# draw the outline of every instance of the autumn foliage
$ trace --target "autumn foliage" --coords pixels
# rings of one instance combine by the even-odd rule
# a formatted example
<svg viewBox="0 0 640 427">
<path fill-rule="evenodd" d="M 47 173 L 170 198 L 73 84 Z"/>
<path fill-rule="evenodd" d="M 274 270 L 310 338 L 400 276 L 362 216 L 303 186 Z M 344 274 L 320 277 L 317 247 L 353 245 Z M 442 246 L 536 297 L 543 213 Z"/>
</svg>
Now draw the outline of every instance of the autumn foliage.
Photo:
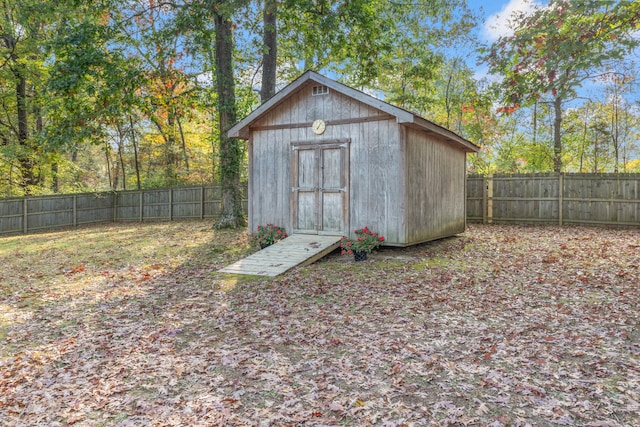
<svg viewBox="0 0 640 427">
<path fill-rule="evenodd" d="M 2 239 L 0 293 L 0 422 L 3 426 L 108 425 L 152 425 L 229 426 L 262 425 L 438 426 L 455 425 L 504 426 L 570 425 L 577 426 L 640 426 L 640 388 L 638 318 L 640 271 L 640 230 L 570 227 L 472 226 L 460 236 L 406 248 L 387 249 L 365 264 L 346 263 L 338 253 L 274 279 L 241 278 L 215 274 L 216 270 L 250 253 L 246 233 L 213 230 L 207 222 L 116 225 Z"/>
</svg>

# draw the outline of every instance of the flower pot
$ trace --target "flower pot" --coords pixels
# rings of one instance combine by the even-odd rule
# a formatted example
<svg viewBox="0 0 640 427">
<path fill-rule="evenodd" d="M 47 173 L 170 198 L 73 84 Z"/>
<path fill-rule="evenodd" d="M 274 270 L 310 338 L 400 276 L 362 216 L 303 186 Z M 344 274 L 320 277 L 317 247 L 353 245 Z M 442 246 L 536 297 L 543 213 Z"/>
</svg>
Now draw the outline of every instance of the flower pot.
<svg viewBox="0 0 640 427">
<path fill-rule="evenodd" d="M 367 252 L 363 251 L 353 251 L 355 263 L 356 262 L 365 261 L 367 258 Z"/>
</svg>

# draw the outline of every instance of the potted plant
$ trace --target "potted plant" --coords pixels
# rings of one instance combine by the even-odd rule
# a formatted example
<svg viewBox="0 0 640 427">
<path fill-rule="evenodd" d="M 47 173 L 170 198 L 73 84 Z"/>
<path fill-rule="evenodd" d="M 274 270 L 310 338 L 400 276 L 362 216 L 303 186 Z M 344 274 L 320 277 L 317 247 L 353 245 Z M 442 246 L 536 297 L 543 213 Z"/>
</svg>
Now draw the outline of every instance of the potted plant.
<svg viewBox="0 0 640 427">
<path fill-rule="evenodd" d="M 259 245 L 262 250 L 278 241 L 287 237 L 284 227 L 279 226 L 272 224 L 268 224 L 266 225 L 258 225 L 256 233 L 251 233 L 249 237 L 249 241 L 252 246 Z"/>
<path fill-rule="evenodd" d="M 346 254 L 353 255 L 356 262 L 367 260 L 367 254 L 378 248 L 384 240 L 384 236 L 379 235 L 366 227 L 354 230 L 355 238 L 351 239 L 343 236 L 341 242 L 341 246 L 342 254 Z"/>
</svg>

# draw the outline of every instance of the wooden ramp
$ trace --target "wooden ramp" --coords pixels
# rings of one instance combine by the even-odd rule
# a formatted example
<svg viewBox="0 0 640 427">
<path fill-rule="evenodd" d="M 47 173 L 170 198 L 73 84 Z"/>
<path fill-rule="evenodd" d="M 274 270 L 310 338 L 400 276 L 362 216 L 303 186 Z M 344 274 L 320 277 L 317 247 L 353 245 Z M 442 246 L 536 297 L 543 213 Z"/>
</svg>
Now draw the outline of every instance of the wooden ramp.
<svg viewBox="0 0 640 427">
<path fill-rule="evenodd" d="M 340 245 L 341 236 L 294 234 L 276 243 L 218 271 L 225 273 L 253 275 L 268 276 L 273 277 L 281 274 L 297 266 L 310 264 L 330 253 Z"/>
</svg>

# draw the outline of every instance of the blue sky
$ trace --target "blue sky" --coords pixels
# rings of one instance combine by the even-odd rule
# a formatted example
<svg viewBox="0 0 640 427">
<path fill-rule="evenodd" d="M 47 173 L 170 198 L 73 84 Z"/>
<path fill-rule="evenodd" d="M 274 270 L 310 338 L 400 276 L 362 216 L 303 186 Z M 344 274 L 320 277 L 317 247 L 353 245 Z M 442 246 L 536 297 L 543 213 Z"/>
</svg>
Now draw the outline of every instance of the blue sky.
<svg viewBox="0 0 640 427">
<path fill-rule="evenodd" d="M 508 19 L 514 12 L 521 11 L 529 11 L 533 9 L 534 5 L 540 5 L 547 2 L 542 1 L 526 0 L 468 0 L 469 7 L 473 10 L 482 11 L 481 15 L 485 18 L 484 24 L 480 30 L 480 37 L 486 42 L 490 42 L 494 41 L 501 35 L 508 33 Z"/>
<path fill-rule="evenodd" d="M 494 42 L 501 36 L 510 34 L 509 19 L 515 12 L 527 12 L 532 11 L 535 6 L 539 6 L 548 2 L 544 0 L 468 0 L 468 5 L 470 9 L 479 12 L 479 16 L 483 21 L 478 29 L 477 34 L 480 42 L 488 45 Z M 490 81 L 500 80 L 498 76 L 493 76 L 488 74 L 488 65 L 475 63 L 475 58 L 468 57 L 467 65 L 475 71 L 475 78 L 479 80 L 486 78 Z"/>
<path fill-rule="evenodd" d="M 499 36 L 511 33 L 508 26 L 509 17 L 516 11 L 530 12 L 536 7 L 541 7 L 548 4 L 548 0 L 468 0 L 469 7 L 473 10 L 480 11 L 480 15 L 484 18 L 484 22 L 478 30 L 478 36 L 480 41 L 488 44 L 497 40 Z M 589 80 L 583 83 L 581 95 L 587 97 L 597 97 L 601 91 L 600 82 Z M 475 70 L 475 75 L 477 79 L 487 77 L 491 80 L 496 77 L 487 76 L 487 66 L 481 64 L 469 63 L 467 64 Z"/>
<path fill-rule="evenodd" d="M 480 17 L 484 20 L 478 31 L 478 36 L 481 42 L 488 44 L 493 42 L 503 35 L 510 34 L 508 22 L 511 15 L 516 12 L 529 12 L 536 6 L 545 5 L 547 1 L 541 0 L 468 0 L 468 6 L 473 10 L 479 12 Z M 475 59 L 469 58 L 467 65 L 475 70 L 475 77 L 479 80 L 487 76 L 487 67 L 481 64 L 476 64 Z"/>
</svg>

